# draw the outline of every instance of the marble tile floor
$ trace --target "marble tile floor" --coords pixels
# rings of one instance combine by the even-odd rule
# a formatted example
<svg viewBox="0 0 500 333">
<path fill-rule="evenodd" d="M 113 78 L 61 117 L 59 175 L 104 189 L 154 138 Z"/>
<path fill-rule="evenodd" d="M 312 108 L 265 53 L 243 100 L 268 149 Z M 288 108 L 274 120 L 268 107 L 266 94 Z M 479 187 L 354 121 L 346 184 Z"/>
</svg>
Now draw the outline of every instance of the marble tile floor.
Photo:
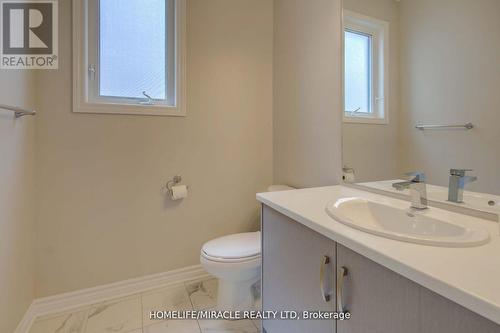
<svg viewBox="0 0 500 333">
<path fill-rule="evenodd" d="M 114 300 L 99 303 L 66 313 L 62 313 L 41 317 L 36 319 L 29 333 L 255 333 L 260 332 L 260 325 L 259 321 L 245 320 L 232 321 L 220 320 L 167 320 L 163 321 L 157 320 L 150 320 L 149 316 L 150 310 L 209 310 L 214 308 L 216 304 L 217 288 L 217 279 L 212 279 L 196 281 L 146 292 Z"/>
</svg>

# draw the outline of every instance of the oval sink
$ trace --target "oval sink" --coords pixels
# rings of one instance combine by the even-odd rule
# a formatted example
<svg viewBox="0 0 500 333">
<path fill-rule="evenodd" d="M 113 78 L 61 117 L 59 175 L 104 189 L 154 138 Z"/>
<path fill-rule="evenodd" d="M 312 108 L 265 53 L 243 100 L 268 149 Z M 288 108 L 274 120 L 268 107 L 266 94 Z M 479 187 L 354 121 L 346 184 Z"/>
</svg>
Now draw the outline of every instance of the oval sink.
<svg viewBox="0 0 500 333">
<path fill-rule="evenodd" d="M 469 225 L 463 221 L 446 221 L 433 216 L 432 208 L 421 211 L 399 208 L 361 198 L 344 198 L 328 204 L 326 208 L 328 215 L 337 221 L 354 228 L 370 233 L 392 239 L 420 244 L 450 247 L 466 247 L 482 245 L 489 241 L 489 233 L 483 228 Z"/>
</svg>

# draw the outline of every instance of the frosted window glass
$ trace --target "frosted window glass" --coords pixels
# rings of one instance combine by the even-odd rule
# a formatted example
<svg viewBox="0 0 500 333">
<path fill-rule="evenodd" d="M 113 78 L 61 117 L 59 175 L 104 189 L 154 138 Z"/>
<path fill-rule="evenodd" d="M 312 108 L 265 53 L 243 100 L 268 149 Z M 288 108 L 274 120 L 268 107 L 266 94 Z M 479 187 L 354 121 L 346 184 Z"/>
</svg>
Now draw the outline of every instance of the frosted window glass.
<svg viewBox="0 0 500 333">
<path fill-rule="evenodd" d="M 146 91 L 153 99 L 166 100 L 166 17 L 165 0 L 100 0 L 100 17 L 99 66 L 100 70 L 99 81 L 99 92 L 100 96 L 139 98 L 144 98 L 141 92 Z"/>
<path fill-rule="evenodd" d="M 372 113 L 370 100 L 371 92 L 371 37 L 366 35 L 349 31 L 345 31 L 345 111 L 355 111 L 365 113 Z"/>
</svg>

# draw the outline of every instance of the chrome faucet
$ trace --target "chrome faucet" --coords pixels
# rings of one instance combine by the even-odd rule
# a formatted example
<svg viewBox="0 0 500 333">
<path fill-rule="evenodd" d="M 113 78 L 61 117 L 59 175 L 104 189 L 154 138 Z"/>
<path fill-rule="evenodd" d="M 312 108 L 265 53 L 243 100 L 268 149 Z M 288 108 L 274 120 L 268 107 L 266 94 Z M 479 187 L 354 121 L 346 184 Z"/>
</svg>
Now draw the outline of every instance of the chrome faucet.
<svg viewBox="0 0 500 333">
<path fill-rule="evenodd" d="M 411 207 L 415 209 L 422 210 L 428 208 L 427 203 L 427 195 L 425 179 L 425 174 L 422 172 L 412 172 L 405 175 L 412 177 L 409 181 L 395 183 L 391 186 L 399 191 L 406 189 L 410 189 L 411 203 Z"/>
<path fill-rule="evenodd" d="M 456 203 L 463 203 L 463 191 L 466 184 L 477 180 L 477 177 L 473 176 L 466 176 L 466 171 L 474 171 L 470 169 L 451 169 L 450 171 L 449 184 L 448 201 Z"/>
</svg>

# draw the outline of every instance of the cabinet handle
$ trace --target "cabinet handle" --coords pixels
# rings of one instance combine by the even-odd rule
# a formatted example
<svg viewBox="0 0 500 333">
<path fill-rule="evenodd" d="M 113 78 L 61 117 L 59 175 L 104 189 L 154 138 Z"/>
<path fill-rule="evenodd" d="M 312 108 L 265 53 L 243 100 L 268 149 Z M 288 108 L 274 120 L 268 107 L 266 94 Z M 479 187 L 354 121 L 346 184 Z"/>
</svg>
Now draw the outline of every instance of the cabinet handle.
<svg viewBox="0 0 500 333">
<path fill-rule="evenodd" d="M 340 272 L 337 279 L 337 293 L 336 291 L 337 297 L 337 302 L 338 312 L 345 313 L 349 311 L 344 308 L 343 299 L 343 290 L 345 278 L 348 274 L 348 269 L 345 267 L 341 267 Z"/>
<path fill-rule="evenodd" d="M 330 257 L 325 255 L 322 259 L 320 269 L 320 288 L 322 297 L 324 302 L 329 302 L 330 300 L 330 296 L 329 294 L 325 292 L 325 268 L 330 262 Z"/>
</svg>

